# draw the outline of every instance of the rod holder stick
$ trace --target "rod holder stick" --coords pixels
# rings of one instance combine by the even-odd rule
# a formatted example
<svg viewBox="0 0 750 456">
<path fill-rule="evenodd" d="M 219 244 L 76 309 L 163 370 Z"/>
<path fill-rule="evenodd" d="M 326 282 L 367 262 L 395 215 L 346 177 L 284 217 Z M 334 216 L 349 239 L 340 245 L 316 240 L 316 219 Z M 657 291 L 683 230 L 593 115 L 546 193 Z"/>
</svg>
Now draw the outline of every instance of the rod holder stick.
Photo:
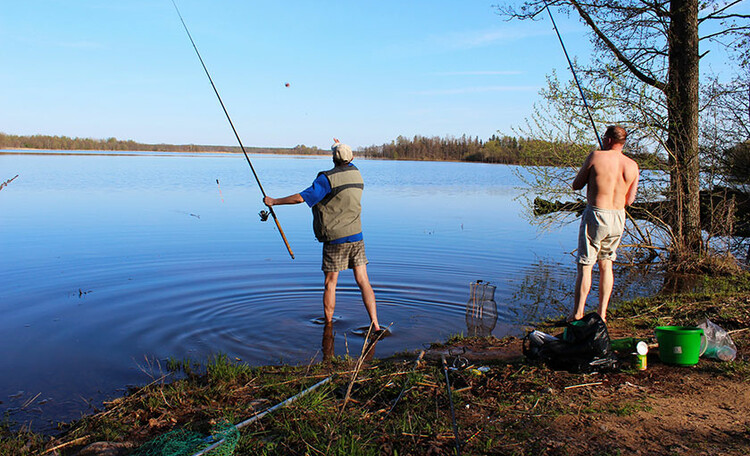
<svg viewBox="0 0 750 456">
<path fill-rule="evenodd" d="M 446 385 L 447 392 L 449 400 L 452 424 L 454 434 L 455 444 L 455 451 L 457 456 L 461 456 L 460 442 L 455 414 L 454 405 L 453 401 L 452 394 L 445 355 L 441 355 L 441 359 L 442 367 L 445 377 Z"/>
</svg>

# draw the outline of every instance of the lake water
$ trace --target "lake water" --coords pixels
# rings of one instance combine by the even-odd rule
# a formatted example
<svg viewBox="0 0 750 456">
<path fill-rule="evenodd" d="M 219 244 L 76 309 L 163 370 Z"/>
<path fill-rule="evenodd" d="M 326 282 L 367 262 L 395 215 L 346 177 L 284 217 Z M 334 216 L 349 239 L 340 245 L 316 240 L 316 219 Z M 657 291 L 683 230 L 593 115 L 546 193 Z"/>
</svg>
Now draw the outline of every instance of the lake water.
<svg viewBox="0 0 750 456">
<path fill-rule="evenodd" d="M 313 321 L 322 315 L 321 246 L 312 235 L 310 210 L 305 204 L 274 208 L 297 259 L 291 260 L 272 220 L 260 222 L 261 196 L 243 156 L 230 154 L 24 155 L 0 152 L 0 183 L 18 175 L 0 194 L 0 410 L 16 423 L 32 423 L 32 428 L 49 432 L 57 421 L 72 420 L 101 407 L 102 401 L 123 394 L 127 385 L 142 385 L 162 375 L 167 357 L 203 361 L 212 354 L 223 353 L 251 364 L 306 363 L 321 359 L 323 327 Z M 513 167 L 486 164 L 356 160 L 366 183 L 362 214 L 369 273 L 376 295 L 380 322 L 393 333 L 377 344 L 376 357 L 417 349 L 453 334 L 470 333 L 465 317 L 471 282 L 481 279 L 496 284 L 497 320 L 486 322 L 486 331 L 496 336 L 521 335 L 525 322 L 569 306 L 575 272 L 571 252 L 575 247 L 576 223 L 545 233 L 530 225 L 519 197 L 523 192 Z M 310 184 L 318 171 L 332 167 L 327 157 L 250 156 L 268 195 L 279 197 L 299 192 Z M 354 330 L 369 323 L 350 271 L 340 275 L 334 332 L 334 354 L 358 356 L 363 339 Z"/>
</svg>

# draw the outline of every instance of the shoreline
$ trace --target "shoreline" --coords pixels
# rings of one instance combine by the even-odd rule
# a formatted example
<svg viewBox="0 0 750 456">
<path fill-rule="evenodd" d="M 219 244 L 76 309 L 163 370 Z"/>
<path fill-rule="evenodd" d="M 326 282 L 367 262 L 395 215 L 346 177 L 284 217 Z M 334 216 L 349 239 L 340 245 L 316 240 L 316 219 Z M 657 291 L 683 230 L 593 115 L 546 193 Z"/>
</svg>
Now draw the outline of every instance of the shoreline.
<svg viewBox="0 0 750 456">
<path fill-rule="evenodd" d="M 464 454 L 575 455 L 602 454 L 711 454 L 744 455 L 750 440 L 750 419 L 740 412 L 750 404 L 750 272 L 731 277 L 703 279 L 701 290 L 636 299 L 613 309 L 609 319 L 611 337 L 652 337 L 656 325 L 691 325 L 705 316 L 731 332 L 739 353 L 735 362 L 701 359 L 696 366 L 671 366 L 661 362 L 656 352 L 649 352 L 646 371 L 638 371 L 626 364 L 616 371 L 586 374 L 557 371 L 523 358 L 520 338 L 455 338 L 428 348 L 421 363 L 413 351 L 384 359 L 336 357 L 321 363 L 296 366 L 285 365 L 252 367 L 217 355 L 202 366 L 190 360 L 171 360 L 168 369 L 186 377 L 168 382 L 163 378 L 104 404 L 106 409 L 63 427 L 63 433 L 54 438 L 22 432 L 0 432 L 0 454 L 18 454 L 17 449 L 65 455 L 73 455 L 84 449 L 108 447 L 112 454 L 126 454 L 150 440 L 174 429 L 191 429 L 205 436 L 223 419 L 234 424 L 291 397 L 327 377 L 332 381 L 304 399 L 264 418 L 258 426 L 241 430 L 234 454 L 338 453 L 343 454 L 450 454 L 455 444 L 446 392 L 445 374 L 450 378 L 459 439 Z M 444 372 L 439 363 L 441 355 L 454 362 L 458 352 L 469 364 Z M 558 329 L 544 322 L 537 327 L 550 333 Z M 695 407 L 700 408 L 701 418 L 696 420 Z"/>
</svg>

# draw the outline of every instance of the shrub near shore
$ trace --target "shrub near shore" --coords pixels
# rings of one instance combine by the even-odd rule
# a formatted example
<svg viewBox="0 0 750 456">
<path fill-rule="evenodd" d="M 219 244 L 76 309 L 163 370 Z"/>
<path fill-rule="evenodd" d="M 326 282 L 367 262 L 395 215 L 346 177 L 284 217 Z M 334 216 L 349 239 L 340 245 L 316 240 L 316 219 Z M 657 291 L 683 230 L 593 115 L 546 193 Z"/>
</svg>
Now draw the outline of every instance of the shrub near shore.
<svg viewBox="0 0 750 456">
<path fill-rule="evenodd" d="M 707 317 L 731 332 L 740 352 L 736 361 L 725 363 L 703 359 L 694 367 L 666 366 L 651 352 L 646 372 L 626 368 L 619 372 L 584 375 L 556 371 L 526 362 L 521 353 L 518 338 L 452 338 L 449 345 L 431 347 L 422 362 L 415 366 L 416 352 L 363 364 L 357 370 L 358 360 L 346 357 L 311 365 L 251 367 L 218 354 L 200 367 L 190 360 L 170 361 L 166 375 L 156 376 L 153 383 L 107 404 L 104 411 L 63 426 L 64 433 L 54 439 L 24 432 L 10 432 L 7 426 L 1 432 L 0 455 L 37 454 L 58 446 L 48 454 L 73 455 L 95 442 L 109 442 L 110 454 L 127 454 L 142 443 L 173 429 L 187 429 L 206 435 L 212 426 L 224 419 L 235 424 L 331 375 L 333 381 L 243 429 L 234 454 L 455 454 L 455 444 L 444 374 L 438 355 L 463 353 L 472 365 L 449 372 L 462 454 L 554 455 L 571 454 L 715 454 L 744 455 L 750 446 L 750 420 L 744 412 L 750 408 L 750 367 L 747 347 L 750 342 L 750 277 L 746 274 L 728 278 L 702 279 L 691 293 L 662 295 L 621 304 L 609 317 L 612 337 L 629 336 L 652 337 L 652 327 L 663 324 L 692 325 Z M 170 381 L 178 371 L 185 377 Z M 484 366 L 483 372 L 471 368 Z"/>
</svg>

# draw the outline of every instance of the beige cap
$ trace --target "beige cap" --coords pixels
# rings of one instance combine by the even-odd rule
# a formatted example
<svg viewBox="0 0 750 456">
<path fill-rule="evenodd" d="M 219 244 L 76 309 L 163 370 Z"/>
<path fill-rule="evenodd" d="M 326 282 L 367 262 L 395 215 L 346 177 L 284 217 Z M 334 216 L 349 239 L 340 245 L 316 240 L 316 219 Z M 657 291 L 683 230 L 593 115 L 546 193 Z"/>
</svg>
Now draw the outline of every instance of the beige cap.
<svg viewBox="0 0 750 456">
<path fill-rule="evenodd" d="M 351 147 L 345 144 L 336 142 L 331 147 L 333 158 L 335 161 L 344 162 L 350 162 L 353 158 L 353 153 Z"/>
</svg>

